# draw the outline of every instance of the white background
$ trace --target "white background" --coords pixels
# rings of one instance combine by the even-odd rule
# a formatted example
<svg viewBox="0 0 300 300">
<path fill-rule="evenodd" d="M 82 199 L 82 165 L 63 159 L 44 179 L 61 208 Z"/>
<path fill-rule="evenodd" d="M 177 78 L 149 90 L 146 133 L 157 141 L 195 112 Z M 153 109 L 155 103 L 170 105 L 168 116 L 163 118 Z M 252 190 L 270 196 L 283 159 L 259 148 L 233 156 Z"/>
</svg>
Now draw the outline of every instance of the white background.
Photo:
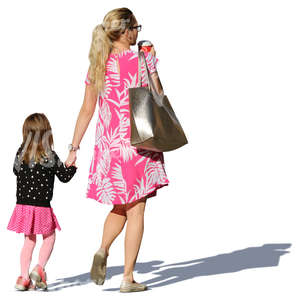
<svg viewBox="0 0 300 300">
<path fill-rule="evenodd" d="M 12 1 L 1 2 L 0 13 L 1 47 L 0 63 L 1 129 L 1 217 L 0 294 L 2 299 L 39 298 L 59 299 L 66 297 L 93 299 L 127 297 L 119 292 L 124 263 L 124 239 L 126 227 L 112 245 L 108 262 L 107 278 L 103 286 L 97 286 L 88 279 L 94 253 L 100 245 L 104 220 L 112 206 L 101 204 L 85 197 L 89 167 L 92 155 L 97 113 L 95 113 L 83 138 L 77 160 L 78 171 L 73 180 L 65 185 L 56 179 L 52 206 L 62 228 L 57 234 L 56 244 L 46 268 L 48 274 L 49 292 L 17 292 L 13 288 L 20 271 L 19 258 L 24 236 L 7 230 L 7 225 L 15 204 L 16 178 L 12 171 L 15 153 L 22 140 L 22 125 L 28 115 L 35 112 L 44 112 L 52 125 L 55 149 L 63 161 L 68 157 L 67 144 L 72 141 L 74 127 L 83 99 L 92 31 L 109 10 L 124 6 L 130 8 L 143 28 L 137 39 L 152 40 L 159 60 L 158 71 L 166 93 L 190 142 L 178 150 L 165 153 L 165 165 L 170 185 L 159 190 L 156 197 L 148 199 L 145 215 L 145 231 L 134 274 L 135 281 L 148 284 L 150 290 L 140 293 L 130 293 L 131 297 L 151 299 L 155 296 L 199 299 L 300 299 L 296 286 L 299 276 L 299 212 L 298 208 L 300 171 L 299 114 L 300 45 L 299 40 L 299 2 L 295 1 L 116 1 Z M 36 264 L 41 240 L 39 235 L 31 267 Z"/>
</svg>

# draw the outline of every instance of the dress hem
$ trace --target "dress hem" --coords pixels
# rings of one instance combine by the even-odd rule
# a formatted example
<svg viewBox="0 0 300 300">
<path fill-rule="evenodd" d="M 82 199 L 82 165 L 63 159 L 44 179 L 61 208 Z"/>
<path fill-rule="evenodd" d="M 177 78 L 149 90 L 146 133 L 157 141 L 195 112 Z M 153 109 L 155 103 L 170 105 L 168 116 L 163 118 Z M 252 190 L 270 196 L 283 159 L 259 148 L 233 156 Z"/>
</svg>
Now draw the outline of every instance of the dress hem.
<svg viewBox="0 0 300 300">
<path fill-rule="evenodd" d="M 90 196 L 87 194 L 86 193 L 86 198 L 95 200 L 100 203 L 103 204 L 112 205 L 127 204 L 132 203 L 141 199 L 148 195 L 150 196 L 146 198 L 150 198 L 156 196 L 156 191 L 161 188 L 169 185 L 169 181 L 167 182 L 162 184 L 158 184 L 156 185 L 146 193 L 141 195 L 139 198 L 131 202 L 125 203 L 115 203 L 117 204 L 112 203 L 108 203 L 99 201 L 97 198 Z"/>
<path fill-rule="evenodd" d="M 22 233 L 27 235 L 46 234 L 44 235 L 49 234 L 56 230 L 62 231 L 60 230 L 62 229 L 57 227 L 50 231 L 42 232 L 26 232 L 12 229 L 7 227 L 7 230 L 12 231 L 18 233 Z"/>
</svg>

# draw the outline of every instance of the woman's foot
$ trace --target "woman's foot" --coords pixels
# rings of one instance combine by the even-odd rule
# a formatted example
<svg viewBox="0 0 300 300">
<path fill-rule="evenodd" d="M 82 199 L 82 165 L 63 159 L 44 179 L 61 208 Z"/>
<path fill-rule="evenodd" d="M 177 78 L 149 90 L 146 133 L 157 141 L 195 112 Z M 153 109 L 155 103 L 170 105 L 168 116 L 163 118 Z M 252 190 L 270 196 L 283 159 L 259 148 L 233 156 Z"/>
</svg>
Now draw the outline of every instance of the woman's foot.
<svg viewBox="0 0 300 300">
<path fill-rule="evenodd" d="M 90 273 L 90 278 L 98 285 L 103 285 L 105 280 L 106 274 L 106 270 L 107 258 L 109 254 L 106 249 L 102 248 L 101 248 L 95 253 L 92 266 Z"/>
<path fill-rule="evenodd" d="M 139 283 L 138 283 L 133 279 L 129 279 L 123 278 L 123 279 L 120 286 L 120 292 L 135 292 L 147 290 L 147 285 Z"/>
<path fill-rule="evenodd" d="M 19 276 L 16 282 L 15 288 L 18 290 L 22 291 L 31 290 L 35 290 L 35 286 L 29 277 L 28 279 L 23 278 L 25 277 Z"/>
<path fill-rule="evenodd" d="M 35 267 L 29 275 L 32 280 L 34 280 L 37 287 L 42 289 L 45 290 L 47 289 L 47 284 L 46 279 L 47 281 L 47 275 L 44 269 L 40 265 L 36 265 Z"/>
</svg>

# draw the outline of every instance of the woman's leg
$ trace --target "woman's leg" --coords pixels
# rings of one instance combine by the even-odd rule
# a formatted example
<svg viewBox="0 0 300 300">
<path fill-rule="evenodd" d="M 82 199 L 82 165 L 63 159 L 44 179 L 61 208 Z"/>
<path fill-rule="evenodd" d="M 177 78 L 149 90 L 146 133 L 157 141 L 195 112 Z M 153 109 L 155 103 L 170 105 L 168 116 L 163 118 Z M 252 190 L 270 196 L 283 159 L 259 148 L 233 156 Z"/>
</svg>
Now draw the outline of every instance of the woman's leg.
<svg viewBox="0 0 300 300">
<path fill-rule="evenodd" d="M 105 249 L 107 254 L 109 255 L 109 249 L 111 245 L 116 238 L 121 232 L 126 222 L 127 217 L 126 216 L 125 205 L 114 205 L 113 209 L 111 211 L 108 215 L 105 221 L 103 231 L 101 247 L 99 248 Z"/>
<path fill-rule="evenodd" d="M 34 234 L 30 234 L 32 235 L 24 235 L 24 244 L 22 249 L 20 258 L 21 268 L 21 276 L 26 279 L 30 278 L 29 277 L 29 269 L 32 257 L 32 254 L 36 244 L 36 235 Z"/>
<path fill-rule="evenodd" d="M 127 205 L 127 224 L 125 240 L 125 262 L 123 278 L 124 280 L 133 282 L 134 281 L 133 277 L 133 273 L 138 254 L 140 247 L 143 235 L 144 229 L 144 213 L 146 202 L 146 197 L 141 199 Z"/>
<path fill-rule="evenodd" d="M 38 264 L 43 268 L 44 268 L 48 261 L 53 249 L 55 241 L 56 235 L 55 230 L 51 233 L 47 234 L 43 234 L 43 243 L 40 250 L 39 255 L 39 262 Z"/>
</svg>

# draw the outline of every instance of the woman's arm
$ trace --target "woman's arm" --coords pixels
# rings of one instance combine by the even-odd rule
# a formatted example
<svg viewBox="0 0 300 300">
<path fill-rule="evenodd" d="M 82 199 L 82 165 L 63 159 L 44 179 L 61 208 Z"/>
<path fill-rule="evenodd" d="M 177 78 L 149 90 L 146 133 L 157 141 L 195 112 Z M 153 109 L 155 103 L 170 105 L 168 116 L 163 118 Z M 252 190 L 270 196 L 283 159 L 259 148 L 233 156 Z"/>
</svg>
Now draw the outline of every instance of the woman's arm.
<svg viewBox="0 0 300 300">
<path fill-rule="evenodd" d="M 157 94 L 162 94 L 164 93 L 162 85 L 157 71 L 156 71 L 152 73 L 151 76 L 153 82 L 155 87 L 155 90 L 159 93 Z"/>
<path fill-rule="evenodd" d="M 95 109 L 97 101 L 97 94 L 96 89 L 94 84 L 89 84 L 91 85 L 86 85 L 85 91 L 84 100 L 79 113 L 76 123 L 73 137 L 72 144 L 73 146 L 78 147 L 85 133 L 91 119 L 92 119 Z M 67 159 L 65 163 L 67 167 L 75 163 L 76 159 L 76 152 L 74 151 L 70 151 Z"/>
<path fill-rule="evenodd" d="M 157 71 L 156 71 L 152 73 L 151 76 L 153 82 L 155 87 L 155 91 L 156 90 L 158 94 L 162 94 L 164 93 L 162 85 Z M 150 53 L 154 56 L 156 56 L 156 49 L 155 51 L 154 44 L 151 48 Z M 143 51 L 142 49 L 141 51 Z"/>
</svg>

